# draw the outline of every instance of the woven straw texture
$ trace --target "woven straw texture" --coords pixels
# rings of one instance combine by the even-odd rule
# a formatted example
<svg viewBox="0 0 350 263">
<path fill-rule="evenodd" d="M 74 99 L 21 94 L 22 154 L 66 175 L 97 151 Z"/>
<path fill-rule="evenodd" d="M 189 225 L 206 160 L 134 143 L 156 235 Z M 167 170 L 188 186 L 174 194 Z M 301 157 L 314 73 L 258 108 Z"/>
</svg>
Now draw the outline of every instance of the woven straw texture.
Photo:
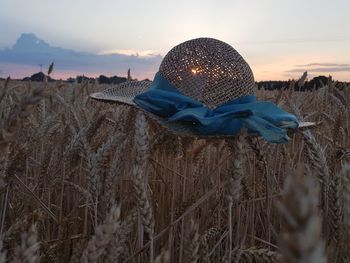
<svg viewBox="0 0 350 263">
<path fill-rule="evenodd" d="M 227 43 L 211 38 L 199 38 L 184 42 L 174 47 L 164 58 L 160 66 L 159 72 L 164 77 L 174 86 L 185 95 L 195 98 L 200 101 L 208 107 L 213 108 L 224 103 L 244 95 L 250 95 L 254 94 L 255 84 L 253 74 L 249 66 L 239 53 Z"/>
<path fill-rule="evenodd" d="M 163 60 L 160 66 L 159 73 L 169 81 L 176 88 L 185 95 L 193 97 L 200 101 L 208 107 L 213 108 L 219 105 L 244 95 L 254 94 L 255 84 L 253 74 L 249 66 L 236 50 L 229 45 L 221 41 L 210 38 L 199 38 L 184 42 L 170 50 Z M 146 91 L 152 83 L 147 81 L 132 81 L 123 83 L 119 85 L 101 92 L 98 92 L 90 95 L 91 98 L 108 102 L 117 102 L 132 105 L 137 107 L 133 101 L 135 96 Z M 217 136 L 199 135 L 195 128 L 196 123 L 168 122 L 162 118 L 149 113 L 148 117 L 155 120 L 167 129 L 181 136 L 198 137 L 231 137 L 229 136 Z"/>
<path fill-rule="evenodd" d="M 210 38 L 199 38 L 184 42 L 170 50 L 163 60 L 160 66 L 159 73 L 169 81 L 176 88 L 185 95 L 195 98 L 210 108 L 214 108 L 224 103 L 235 99 L 241 96 L 254 94 L 255 84 L 253 74 L 249 66 L 238 52 L 231 46 L 221 41 Z M 138 108 L 133 101 L 135 96 L 146 91 L 150 87 L 152 83 L 148 81 L 129 81 L 104 91 L 95 93 L 90 95 L 91 98 L 108 102 L 115 102 L 128 104 Z M 147 112 L 149 117 L 159 123 L 165 128 L 176 134 L 183 136 L 209 138 L 215 138 L 232 137 L 230 136 L 223 136 L 199 135 L 195 128 L 196 123 L 168 122 L 162 118 Z M 303 129 L 315 126 L 315 123 L 300 123 L 300 128 Z"/>
<path fill-rule="evenodd" d="M 94 99 L 106 101 L 113 101 L 127 104 L 132 105 L 136 105 L 133 101 L 134 97 L 139 94 L 144 92 L 149 88 L 152 83 L 149 81 L 128 81 L 106 90 L 99 92 L 91 94 L 90 97 Z"/>
</svg>

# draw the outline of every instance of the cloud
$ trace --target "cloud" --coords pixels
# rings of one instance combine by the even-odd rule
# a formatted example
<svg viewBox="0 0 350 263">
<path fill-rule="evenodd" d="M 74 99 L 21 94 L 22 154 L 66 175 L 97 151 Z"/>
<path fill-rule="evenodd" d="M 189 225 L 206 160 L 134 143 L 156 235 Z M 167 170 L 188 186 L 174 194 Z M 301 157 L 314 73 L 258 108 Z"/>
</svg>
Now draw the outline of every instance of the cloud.
<svg viewBox="0 0 350 263">
<path fill-rule="evenodd" d="M 311 64 L 295 65 L 293 66 L 296 67 L 312 67 L 316 66 L 327 67 L 350 67 L 350 64 L 346 64 L 330 63 L 309 63 Z"/>
<path fill-rule="evenodd" d="M 106 50 L 99 53 L 98 55 L 114 55 L 112 54 L 121 55 L 134 56 L 146 58 L 148 57 L 152 57 L 156 56 L 156 54 L 154 50 L 142 50 L 124 49 L 115 49 L 111 50 Z"/>
<path fill-rule="evenodd" d="M 33 34 L 22 34 L 13 47 L 2 50 L 0 50 L 0 61 L 3 63 L 24 65 L 36 67 L 40 64 L 46 66 L 53 62 L 55 63 L 55 70 L 61 71 L 82 72 L 88 74 L 125 74 L 128 68 L 131 68 L 133 74 L 143 78 L 148 77 L 152 77 L 151 74 L 144 74 L 148 72 L 156 72 L 162 59 L 161 55 L 154 55 L 149 52 L 140 54 L 136 53 L 124 54 L 120 53 L 112 54 L 95 54 L 76 51 L 59 47 L 54 47 L 42 40 L 38 38 Z"/>
<path fill-rule="evenodd" d="M 288 70 L 285 72 L 295 72 L 293 73 L 300 72 L 306 72 L 304 71 L 311 72 L 327 73 L 334 72 L 350 72 L 350 66 L 340 66 L 336 67 L 328 67 L 310 68 L 301 68 Z"/>
<path fill-rule="evenodd" d="M 304 64 L 294 65 L 294 69 L 287 70 L 284 72 L 293 73 L 301 73 L 306 71 L 309 73 L 313 73 L 311 72 L 318 73 L 325 73 L 346 72 L 350 72 L 350 64 L 340 63 L 326 63 L 316 62 L 318 63 L 314 63 Z"/>
</svg>

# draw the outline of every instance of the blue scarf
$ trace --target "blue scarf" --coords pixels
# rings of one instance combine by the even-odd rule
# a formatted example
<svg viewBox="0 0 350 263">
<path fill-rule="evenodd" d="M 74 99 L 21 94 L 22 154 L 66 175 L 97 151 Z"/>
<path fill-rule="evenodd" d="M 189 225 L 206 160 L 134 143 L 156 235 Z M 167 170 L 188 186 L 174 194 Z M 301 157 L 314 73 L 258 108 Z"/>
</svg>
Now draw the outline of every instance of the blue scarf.
<svg viewBox="0 0 350 263">
<path fill-rule="evenodd" d="M 271 102 L 257 101 L 255 96 L 251 95 L 240 97 L 232 101 L 227 102 L 213 109 L 210 109 L 195 99 L 182 94 L 167 80 L 158 73 L 157 73 L 151 86 L 146 92 L 138 95 L 134 98 L 134 102 L 140 107 L 147 111 L 164 118 L 169 122 L 181 121 L 190 125 L 201 135 L 236 135 L 243 127 L 247 129 L 249 133 L 259 135 L 271 143 L 284 143 L 288 141 L 286 129 L 290 128 L 294 129 L 298 128 L 298 121 L 295 116 L 286 112 Z"/>
</svg>

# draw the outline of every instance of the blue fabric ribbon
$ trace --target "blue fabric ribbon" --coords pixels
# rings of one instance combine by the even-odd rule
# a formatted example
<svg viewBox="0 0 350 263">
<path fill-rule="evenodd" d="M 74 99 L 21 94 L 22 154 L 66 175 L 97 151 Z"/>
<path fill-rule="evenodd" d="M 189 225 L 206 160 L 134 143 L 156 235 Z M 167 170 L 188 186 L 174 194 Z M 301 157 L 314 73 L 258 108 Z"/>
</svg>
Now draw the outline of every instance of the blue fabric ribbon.
<svg viewBox="0 0 350 263">
<path fill-rule="evenodd" d="M 294 129 L 298 128 L 298 121 L 295 116 L 286 112 L 271 102 L 257 101 L 255 96 L 251 95 L 241 97 L 229 102 L 223 104 L 213 109 L 210 109 L 195 99 L 182 94 L 167 80 L 158 73 L 157 73 L 151 86 L 146 92 L 138 95 L 134 98 L 134 102 L 140 107 L 156 115 L 164 118 L 169 122 L 181 121 L 186 122 L 202 135 L 233 135 L 238 133 L 242 127 L 247 128 L 249 133 L 258 134 L 271 143 L 284 143 L 288 141 L 286 128 L 290 128 Z"/>
</svg>

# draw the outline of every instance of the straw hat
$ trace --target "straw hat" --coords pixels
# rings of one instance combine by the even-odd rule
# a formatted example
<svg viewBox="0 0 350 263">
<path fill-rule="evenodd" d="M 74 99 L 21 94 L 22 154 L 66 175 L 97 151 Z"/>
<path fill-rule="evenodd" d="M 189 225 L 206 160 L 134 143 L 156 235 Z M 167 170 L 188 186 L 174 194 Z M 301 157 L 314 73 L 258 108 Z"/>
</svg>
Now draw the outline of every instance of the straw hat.
<svg viewBox="0 0 350 263">
<path fill-rule="evenodd" d="M 206 108 L 213 109 L 225 103 L 243 96 L 253 95 L 256 87 L 252 71 L 247 63 L 243 58 L 233 47 L 226 43 L 212 38 L 197 38 L 182 43 L 176 46 L 169 51 L 162 61 L 158 73 L 182 94 L 195 99 L 203 104 Z M 135 104 L 134 100 L 135 96 L 145 92 L 150 88 L 153 83 L 149 81 L 129 81 L 101 92 L 94 93 L 89 96 L 93 99 L 108 102 L 112 102 L 129 105 L 142 109 Z M 145 111 L 149 116 L 174 133 L 183 136 L 208 137 L 223 137 L 222 135 L 218 136 L 212 135 L 201 135 L 195 128 L 196 123 L 182 122 L 169 122 L 164 118 L 155 115 L 149 112 Z M 298 127 L 304 127 L 312 125 L 307 123 L 300 123 Z"/>
</svg>

